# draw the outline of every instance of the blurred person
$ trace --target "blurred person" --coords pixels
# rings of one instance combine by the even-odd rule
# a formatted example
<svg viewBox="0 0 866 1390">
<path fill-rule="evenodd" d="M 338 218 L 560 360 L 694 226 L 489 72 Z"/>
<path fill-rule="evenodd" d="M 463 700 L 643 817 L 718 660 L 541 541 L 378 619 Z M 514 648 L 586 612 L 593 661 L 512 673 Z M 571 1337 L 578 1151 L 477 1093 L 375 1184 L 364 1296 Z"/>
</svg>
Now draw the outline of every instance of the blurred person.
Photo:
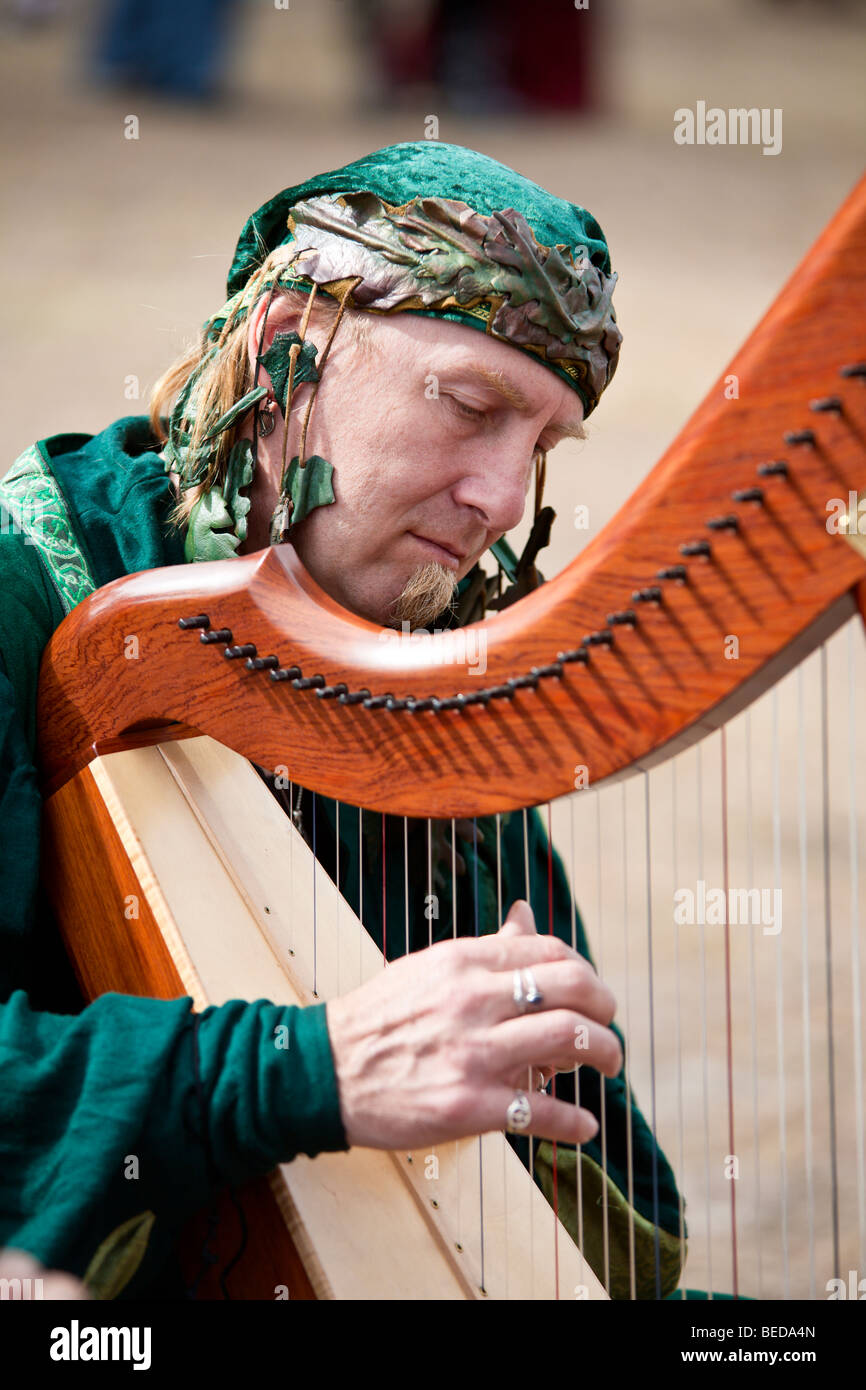
<svg viewBox="0 0 866 1390">
<path fill-rule="evenodd" d="M 589 8 L 579 10 L 568 0 L 549 0 L 530 9 L 516 0 L 477 0 L 470 6 L 458 0 L 356 0 L 354 15 L 362 40 L 372 53 L 379 100 L 386 103 L 428 94 L 430 101 L 441 100 L 454 110 L 475 114 L 495 112 L 538 113 L 553 111 L 587 112 L 596 108 L 600 85 L 592 80 L 599 51 L 599 17 Z"/>
<path fill-rule="evenodd" d="M 94 44 L 93 66 L 96 79 L 108 85 L 138 87 L 175 100 L 209 101 L 221 96 L 228 45 L 237 11 L 237 0 L 110 0 L 103 14 Z"/>
</svg>

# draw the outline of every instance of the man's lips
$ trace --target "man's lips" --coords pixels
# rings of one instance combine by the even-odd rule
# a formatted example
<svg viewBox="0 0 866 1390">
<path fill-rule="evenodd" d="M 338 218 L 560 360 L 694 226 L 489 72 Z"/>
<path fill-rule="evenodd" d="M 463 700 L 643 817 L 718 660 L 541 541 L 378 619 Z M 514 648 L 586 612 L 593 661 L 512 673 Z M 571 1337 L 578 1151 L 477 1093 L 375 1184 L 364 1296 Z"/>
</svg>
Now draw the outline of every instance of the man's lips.
<svg viewBox="0 0 866 1390">
<path fill-rule="evenodd" d="M 413 532 L 407 533 L 422 543 L 435 549 L 444 557 L 444 561 L 456 568 L 462 563 L 467 552 L 463 552 L 455 548 L 452 544 Z"/>
</svg>

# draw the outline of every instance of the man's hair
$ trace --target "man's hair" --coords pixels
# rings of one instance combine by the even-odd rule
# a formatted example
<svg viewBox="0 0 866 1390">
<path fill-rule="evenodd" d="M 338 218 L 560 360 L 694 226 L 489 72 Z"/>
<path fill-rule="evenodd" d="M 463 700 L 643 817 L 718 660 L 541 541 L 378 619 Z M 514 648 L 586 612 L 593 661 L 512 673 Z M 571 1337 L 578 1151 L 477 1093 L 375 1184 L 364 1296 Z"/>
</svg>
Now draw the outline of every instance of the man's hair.
<svg viewBox="0 0 866 1390">
<path fill-rule="evenodd" d="M 254 376 L 247 350 L 249 315 L 245 314 L 239 319 L 227 320 L 212 359 L 202 371 L 199 379 L 197 411 L 190 446 L 193 457 L 211 423 L 225 413 L 252 388 Z M 201 339 L 174 362 L 155 384 L 150 400 L 150 420 L 152 431 L 161 445 L 168 440 L 167 425 L 174 405 L 190 378 L 201 369 L 204 360 L 212 349 L 212 344 L 203 334 Z M 230 452 L 236 440 L 239 425 L 225 430 L 214 439 L 213 454 L 202 483 L 183 492 L 171 515 L 171 522 L 178 527 L 185 525 L 195 503 L 202 494 L 225 478 Z M 371 352 L 373 343 L 369 314 L 347 307 L 339 331 L 349 331 L 355 345 L 362 351 Z M 318 293 L 314 302 L 308 333 L 318 330 L 326 337 L 339 310 L 339 303 L 328 294 Z M 249 280 L 256 302 L 271 289 L 267 277 L 275 266 L 285 263 L 285 249 L 279 248 L 268 256 Z M 306 306 L 310 291 L 277 285 L 271 307 L 279 297 L 300 313 Z"/>
</svg>

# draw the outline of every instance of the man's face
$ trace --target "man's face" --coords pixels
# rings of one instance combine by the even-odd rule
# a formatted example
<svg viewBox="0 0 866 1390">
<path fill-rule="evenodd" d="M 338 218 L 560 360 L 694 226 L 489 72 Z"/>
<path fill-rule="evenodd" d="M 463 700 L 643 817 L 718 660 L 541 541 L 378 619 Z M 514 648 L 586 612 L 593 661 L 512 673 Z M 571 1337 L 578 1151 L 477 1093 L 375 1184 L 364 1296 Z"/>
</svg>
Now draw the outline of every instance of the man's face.
<svg viewBox="0 0 866 1390">
<path fill-rule="evenodd" d="M 525 353 L 459 324 L 400 313 L 394 317 L 368 316 L 370 347 L 357 345 L 347 324 L 338 330 L 319 388 L 305 451 L 332 462 L 335 504 L 318 507 L 292 531 L 293 544 L 310 574 L 331 597 L 360 616 L 382 625 L 394 620 L 393 605 L 412 575 L 433 561 L 461 580 L 490 545 L 522 519 L 537 449 L 551 448 L 568 433 L 581 433 L 582 405 L 574 389 Z M 308 387 L 298 404 L 303 412 Z"/>
</svg>

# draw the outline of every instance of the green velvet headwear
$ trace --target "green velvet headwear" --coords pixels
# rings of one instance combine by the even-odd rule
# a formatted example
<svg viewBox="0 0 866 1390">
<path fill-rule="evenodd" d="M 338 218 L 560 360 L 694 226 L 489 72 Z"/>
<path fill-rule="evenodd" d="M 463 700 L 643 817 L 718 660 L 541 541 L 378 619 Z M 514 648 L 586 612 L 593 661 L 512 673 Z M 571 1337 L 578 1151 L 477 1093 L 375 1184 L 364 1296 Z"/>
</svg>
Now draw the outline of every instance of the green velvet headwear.
<svg viewBox="0 0 866 1390">
<path fill-rule="evenodd" d="M 605 236 L 595 219 L 583 208 L 558 197 L 499 162 L 466 147 L 424 140 L 390 146 L 276 194 L 249 217 L 238 241 L 227 284 L 229 298 L 237 296 L 268 253 L 295 240 L 314 247 L 318 240 L 309 230 L 328 228 L 349 239 L 357 228 L 371 222 L 378 234 L 383 203 L 387 214 L 411 204 L 412 221 L 398 218 L 399 230 L 380 254 L 393 263 L 407 247 L 424 277 L 425 258 L 431 265 L 423 307 L 408 295 L 405 309 L 467 323 L 528 351 L 564 379 L 579 393 L 588 416 L 615 371 L 621 337 L 610 302 L 615 282 Z M 467 266 L 466 241 L 485 239 L 496 265 L 489 295 L 480 295 L 475 263 Z M 350 248 L 359 254 L 358 273 L 365 271 L 363 249 L 349 240 L 339 281 L 351 268 Z M 291 217 L 292 210 L 315 199 L 320 215 Z M 357 308 L 371 307 L 362 292 L 348 299 Z M 436 231 L 449 243 L 450 257 L 441 254 Z M 323 220 L 324 194 L 332 206 L 332 216 Z M 501 214 L 511 212 L 517 215 L 503 228 Z M 352 194 L 372 194 L 374 199 L 340 198 Z M 456 268 L 461 283 L 457 287 L 448 277 Z M 418 213 L 433 213 L 419 229 Z M 296 274 L 303 277 L 309 263 L 296 265 Z M 451 223 L 443 226 L 442 200 Z M 463 226 L 453 209 L 462 204 Z M 517 305 L 524 307 L 518 323 Z"/>
</svg>

